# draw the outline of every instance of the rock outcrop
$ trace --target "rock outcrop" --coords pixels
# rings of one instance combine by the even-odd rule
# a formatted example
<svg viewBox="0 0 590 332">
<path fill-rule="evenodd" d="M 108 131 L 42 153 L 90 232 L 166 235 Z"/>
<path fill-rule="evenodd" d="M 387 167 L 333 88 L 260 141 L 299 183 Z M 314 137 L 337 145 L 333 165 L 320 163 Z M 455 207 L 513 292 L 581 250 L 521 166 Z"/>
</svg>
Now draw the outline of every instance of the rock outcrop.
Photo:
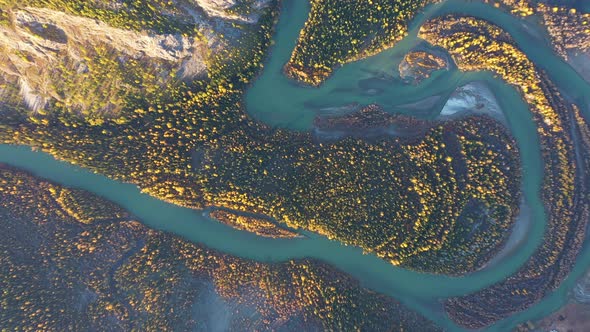
<svg viewBox="0 0 590 332">
<path fill-rule="evenodd" d="M 3 100 L 0 106 L 12 108 L 24 113 L 48 112 L 56 106 L 81 116 L 99 118 L 118 116 L 125 104 L 127 97 L 135 95 L 148 95 L 175 81 L 189 81 L 206 77 L 212 55 L 235 46 L 243 33 L 244 27 L 256 23 L 263 9 L 269 4 L 269 0 L 258 0 L 247 4 L 237 0 L 198 0 L 194 2 L 179 2 L 174 4 L 173 9 L 158 8 L 158 2 L 154 2 L 155 13 L 165 20 L 171 20 L 181 28 L 167 32 L 154 28 L 148 23 L 130 14 L 126 16 L 119 13 L 127 7 L 116 3 L 102 4 L 98 15 L 88 13 L 82 10 L 77 14 L 69 7 L 62 11 L 35 1 L 25 1 L 16 5 L 0 5 L 0 94 Z M 95 17 L 104 16 L 104 21 Z"/>
</svg>

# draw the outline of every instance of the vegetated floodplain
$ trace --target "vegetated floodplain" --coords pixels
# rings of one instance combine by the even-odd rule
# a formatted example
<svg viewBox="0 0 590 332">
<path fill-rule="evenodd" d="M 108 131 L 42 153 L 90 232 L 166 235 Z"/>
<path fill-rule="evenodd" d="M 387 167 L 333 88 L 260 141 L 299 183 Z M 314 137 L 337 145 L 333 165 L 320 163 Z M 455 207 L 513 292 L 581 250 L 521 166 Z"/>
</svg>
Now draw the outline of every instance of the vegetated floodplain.
<svg viewBox="0 0 590 332">
<path fill-rule="evenodd" d="M 166 103 L 170 103 L 168 99 L 164 104 L 156 104 L 158 103 L 150 104 L 146 102 L 137 108 L 133 107 L 129 109 L 130 113 L 139 115 L 133 115 L 134 120 L 133 124 L 138 124 L 137 131 L 132 131 L 123 124 L 117 124 L 117 126 L 107 121 L 106 129 L 115 131 L 115 138 L 106 139 L 97 134 L 98 142 L 94 140 L 95 138 L 87 135 L 77 134 L 73 137 L 80 140 L 82 148 L 81 147 L 83 153 L 75 151 L 74 144 L 64 144 L 69 146 L 69 150 L 65 149 L 65 154 L 60 152 L 59 149 L 65 140 L 61 138 L 57 139 L 57 132 L 50 132 L 56 136 L 49 138 L 49 143 L 43 141 L 42 138 L 31 135 L 31 133 L 34 129 L 43 128 L 42 126 L 37 124 L 33 125 L 34 124 L 22 125 L 27 122 L 22 117 L 23 122 L 11 122 L 17 126 L 23 126 L 20 128 L 24 128 L 28 127 L 28 131 L 24 131 L 25 135 L 21 135 L 16 139 L 6 139 L 7 142 L 19 142 L 32 145 L 38 147 L 48 149 L 53 149 L 53 153 L 59 155 L 62 159 L 66 154 L 70 154 L 69 160 L 75 160 L 87 167 L 90 165 L 94 165 L 92 169 L 103 171 L 107 169 L 111 169 L 108 173 L 111 177 L 118 176 L 129 181 L 133 181 L 141 184 L 145 188 L 144 184 L 148 183 L 148 180 L 153 181 L 152 184 L 157 182 L 162 179 L 170 180 L 175 178 L 173 177 L 179 174 L 182 175 L 177 178 L 176 179 L 180 185 L 174 187 L 168 186 L 162 186 L 162 189 L 156 193 L 152 192 L 152 194 L 155 194 L 159 197 L 168 199 L 169 201 L 184 202 L 191 202 L 191 200 L 185 200 L 183 195 L 188 192 L 187 188 L 183 185 L 184 181 L 183 179 L 184 173 L 180 172 L 176 173 L 174 172 L 170 172 L 165 168 L 155 168 L 149 172 L 145 172 L 143 168 L 139 166 L 122 168 L 123 172 L 119 172 L 112 168 L 106 167 L 109 162 L 113 161 L 113 157 L 122 151 L 124 151 L 124 157 L 120 155 L 120 159 L 115 159 L 121 162 L 121 166 L 124 165 L 123 159 L 134 155 L 134 152 L 141 152 L 145 151 L 141 149 L 135 150 L 132 148 L 135 143 L 142 144 L 139 142 L 132 142 L 129 136 L 134 135 L 138 135 L 147 142 L 151 140 L 151 138 L 158 138 L 165 143 L 160 142 L 157 147 L 162 149 L 163 153 L 157 157 L 161 158 L 162 165 L 168 163 L 174 166 L 175 158 L 180 155 L 184 159 L 187 145 L 192 153 L 189 154 L 192 162 L 199 166 L 203 159 L 204 160 L 204 150 L 196 149 L 192 150 L 196 145 L 189 137 L 191 137 L 192 133 L 188 134 L 188 137 L 185 136 L 187 140 L 182 142 L 193 142 L 178 149 L 183 151 L 177 154 L 171 153 L 171 151 L 178 151 L 177 148 L 169 147 L 168 144 L 174 145 L 175 140 L 177 136 L 181 136 L 178 129 L 175 128 L 175 125 L 182 125 L 183 121 L 174 121 L 174 117 L 171 116 L 166 118 L 167 122 L 162 121 L 162 119 L 158 119 L 164 113 L 175 111 L 174 116 L 181 116 L 186 109 L 172 107 Z M 576 256 L 576 251 L 579 247 L 580 231 L 582 223 L 580 223 L 577 219 L 572 221 L 570 226 L 563 223 L 567 220 L 561 220 L 559 225 L 557 225 L 559 219 L 553 218 L 555 215 L 552 207 L 558 207 L 557 212 L 561 213 L 563 210 L 561 204 L 564 202 L 568 204 L 572 202 L 576 203 L 575 196 L 572 201 L 568 198 L 562 199 L 566 196 L 563 196 L 549 204 L 551 215 L 551 222 L 548 226 L 549 230 L 555 232 L 555 235 L 551 235 L 549 231 L 544 246 L 542 249 L 545 253 L 549 253 L 548 257 L 548 261 L 544 261 L 544 256 L 540 254 L 536 254 L 532 259 L 530 264 L 527 264 L 525 268 L 518 272 L 519 273 L 506 282 L 498 284 L 485 290 L 486 294 L 492 298 L 488 301 L 485 300 L 484 292 L 479 292 L 465 297 L 461 297 L 450 301 L 455 303 L 448 304 L 447 307 L 451 313 L 454 309 L 459 314 L 452 314 L 453 319 L 461 321 L 460 324 L 468 326 L 479 326 L 486 325 L 508 316 L 515 312 L 531 306 L 534 303 L 539 300 L 540 297 L 548 294 L 550 290 L 555 289 L 564 277 L 564 275 L 568 273 L 572 263 L 573 257 Z M 539 85 L 544 95 L 550 100 L 551 107 L 555 106 L 555 112 L 562 114 L 556 118 L 560 121 L 558 128 L 562 125 L 564 125 L 568 123 L 562 115 L 565 114 L 575 114 L 575 117 L 569 117 L 571 125 L 568 129 L 578 126 L 577 129 L 568 131 L 575 134 L 571 134 L 571 142 L 566 137 L 563 141 L 566 146 L 573 142 L 575 146 L 576 141 L 581 145 L 587 145 L 588 139 L 587 129 L 585 129 L 585 122 L 579 115 L 574 107 L 570 108 L 566 105 L 562 110 L 558 105 L 565 105 L 563 100 L 561 98 L 551 99 L 555 96 L 559 97 L 556 90 L 551 85 L 543 74 L 539 73 L 540 81 Z M 547 168 L 554 171 L 556 175 L 551 175 L 549 182 L 555 183 L 558 181 L 553 181 L 554 178 L 568 180 L 562 183 L 573 183 L 566 178 L 573 175 L 576 179 L 574 181 L 574 188 L 571 190 L 585 190 L 583 186 L 577 184 L 584 182 L 577 180 L 581 177 L 580 172 L 587 167 L 588 163 L 585 161 L 586 157 L 584 154 L 580 153 L 584 148 L 581 150 L 575 147 L 574 152 L 577 158 L 575 166 L 570 166 L 573 164 L 569 164 L 570 169 L 565 168 L 561 169 L 555 165 L 561 164 L 564 160 L 560 158 L 559 152 L 555 151 L 549 155 L 545 155 L 544 159 L 554 160 Z M 236 85 L 232 84 L 233 85 L 225 84 L 219 86 L 219 90 L 223 91 L 217 99 L 213 98 L 209 99 L 206 103 L 202 103 L 198 105 L 212 105 L 211 108 L 214 112 L 206 113 L 207 116 L 211 116 L 211 113 L 216 113 L 220 105 L 217 101 L 222 99 L 220 96 L 225 94 L 228 90 L 234 93 L 239 94 L 242 88 L 234 89 Z M 219 136 L 211 135 L 211 133 L 215 134 L 219 134 L 219 129 L 218 125 L 222 121 L 218 119 L 211 123 L 211 127 L 206 128 L 198 125 L 191 126 L 190 130 L 194 129 L 203 134 L 207 135 L 207 139 L 203 139 L 206 141 L 209 137 L 213 137 L 214 140 L 225 132 L 225 126 Z M 244 121 L 243 123 L 250 123 L 249 121 L 245 121 L 245 116 L 240 111 L 230 112 L 225 108 L 223 112 L 216 114 L 227 119 L 236 120 L 233 116 Z M 230 100 L 228 104 L 223 104 L 224 106 L 230 105 L 235 110 L 239 110 L 241 104 L 238 98 L 234 99 L 229 98 L 224 101 Z M 151 167 L 155 164 L 153 160 L 157 160 L 156 149 L 153 149 L 151 154 L 146 163 L 147 167 Z M 544 200 L 551 195 L 553 195 L 557 192 L 564 192 L 566 191 L 561 189 L 555 190 L 550 186 L 546 186 L 548 192 L 544 194 Z M 474 66 L 470 69 L 479 70 L 491 64 L 496 60 L 494 56 L 498 54 L 492 54 L 492 56 L 486 53 L 492 63 L 485 63 L 486 66 L 480 65 Z M 568 239 L 576 238 L 571 250 L 569 249 L 563 249 L 563 239 L 565 238 L 567 242 Z M 83 122 L 78 118 L 72 122 L 75 128 L 79 128 L 83 131 L 87 129 Z M 187 97 L 188 93 L 185 94 L 186 91 L 179 90 L 180 92 L 174 95 L 174 98 L 181 98 L 179 100 L 186 98 L 186 100 L 193 100 L 192 97 Z M 553 143 L 548 138 L 542 138 L 544 145 L 543 153 L 547 153 L 548 149 Z M 18 134 L 21 132 L 10 129 L 10 126 L 3 125 L 0 129 L 0 135 L 7 127 L 10 133 L 5 136 L 10 137 L 9 135 Z M 539 122 L 537 117 L 535 122 L 541 123 L 545 122 L 545 125 L 550 126 L 541 128 L 541 132 L 545 135 L 547 129 L 554 130 L 549 123 L 552 123 L 551 119 L 548 124 L 545 121 Z M 530 102 L 533 103 L 539 102 L 540 105 L 546 105 L 545 101 L 541 98 L 537 101 L 537 96 L 530 96 L 534 99 L 526 99 Z M 207 82 L 197 84 L 201 90 L 196 89 L 191 91 L 203 92 L 208 87 Z M 571 158 L 572 154 L 571 150 L 565 150 L 564 155 L 568 158 L 567 162 L 572 162 Z M 147 125 L 134 117 L 138 117 L 151 121 L 155 118 L 156 120 Z M 238 81 L 243 83 L 248 81 L 252 77 L 245 75 Z M 139 164 L 142 160 L 138 158 L 129 158 L 132 164 L 134 163 Z M 512 322 L 515 320 L 522 319 L 522 317 L 531 317 L 526 315 L 514 315 Z M 553 301 L 562 294 L 563 288 L 559 294 L 555 294 L 547 301 Z M 518 63 L 523 64 L 519 61 L 515 61 L 514 57 L 509 61 L 504 59 L 499 62 L 502 63 L 506 61 L 512 63 Z M 531 72 L 530 71 L 526 64 L 518 69 L 527 69 L 522 71 L 526 74 Z M 517 305 L 511 304 L 506 305 L 505 301 L 512 301 L 516 299 L 518 300 Z M 68 202 L 70 195 L 65 195 L 62 199 L 65 203 L 61 204 L 68 204 Z M 125 173 L 128 169 L 134 169 L 138 172 L 130 176 L 131 173 Z M 544 267 L 537 272 L 537 266 L 534 266 L 535 262 L 540 262 L 544 264 L 536 264 Z M 163 129 L 167 134 L 163 136 L 155 133 L 153 133 Z M 514 83 L 519 81 L 508 80 L 513 86 L 520 87 L 520 85 Z M 107 149 L 91 152 L 94 148 L 96 150 L 102 146 L 106 146 Z M 223 77 L 226 72 L 218 73 L 212 72 L 219 77 Z M 533 311 L 537 313 L 540 311 L 547 310 L 548 306 L 543 306 L 543 309 Z M 139 176 L 144 176 L 146 180 L 138 181 L 134 181 L 139 179 Z M 485 38 L 477 38 L 479 42 L 486 39 L 488 34 L 484 32 L 486 36 Z M 526 89 L 519 90 L 524 94 L 528 92 L 528 85 Z M 189 113 L 189 115 L 204 115 L 195 111 L 194 113 Z M 149 265 L 148 262 L 153 262 L 150 260 L 145 260 L 145 264 L 141 266 Z M 439 285 L 424 285 L 424 287 L 436 287 Z M 484 313 L 482 309 L 487 310 L 491 313 L 488 315 Z M 475 312 L 469 312 L 468 308 L 475 308 Z M 534 95 L 536 95 L 539 90 L 537 89 L 533 89 Z M 501 35 L 503 39 L 505 34 L 498 34 L 494 31 L 494 35 Z M 190 124 L 190 120 L 185 120 L 183 124 Z M 65 133 L 70 136 L 73 131 L 66 131 Z M 528 78 L 533 76 L 528 76 L 522 81 L 526 83 Z M 45 119 L 46 114 L 41 114 L 40 118 Z M 553 68 L 561 69 L 565 66 L 557 66 Z M 168 266 L 168 270 L 172 270 L 175 266 Z M 521 54 L 515 59 L 522 59 Z M 538 116 L 538 112 L 533 112 L 533 115 Z M 177 167 L 178 170 L 182 171 L 183 167 Z M 498 75 L 505 79 L 508 78 L 503 75 Z M 580 214 L 580 215 L 584 215 L 584 208 Z M 7 111 L 3 109 L 3 116 Z M 557 139 L 561 139 L 559 135 L 556 135 Z M 76 213 L 80 214 L 80 209 L 78 209 Z M 97 165 L 104 166 L 103 168 L 97 167 Z M 534 277 L 531 279 L 525 279 L 531 276 Z M 184 163 L 178 163 L 177 166 L 182 164 L 187 165 Z M 46 130 L 41 134 L 47 134 Z M 106 135 L 108 132 L 100 132 Z M 71 157 L 83 157 L 77 159 Z M 91 159 L 86 160 L 86 157 L 90 157 Z M 207 95 L 208 94 L 204 93 L 200 96 Z M 8 112 L 11 116 L 15 114 Z M 146 143 L 143 147 L 150 145 Z M 564 145 L 559 143 L 558 147 Z M 540 286 L 535 285 L 537 281 Z M 243 54 L 250 54 L 249 51 Z M 519 71 L 516 71 L 511 74 L 515 74 Z M 203 131 L 200 131 L 201 128 L 205 128 Z M 533 290 L 540 290 L 536 293 Z M 1 17 L 5 13 L 0 13 Z M 127 135 L 125 139 L 123 133 Z M 564 231 L 568 235 L 564 236 Z M 264 278 L 258 278 L 258 280 L 262 280 Z M 205 121 L 207 120 L 200 119 L 200 121 Z M 449 43 L 449 48 L 453 49 L 450 45 Z M 209 118 L 204 116 L 203 118 L 207 119 Z M 99 157 L 98 159 L 94 159 L 94 157 Z M 152 292 L 148 295 L 154 295 Z M 567 108 L 567 112 L 563 110 Z M 373 141 L 376 137 L 372 137 Z M 165 140 L 169 138 L 169 142 Z M 117 144 L 112 142 L 120 142 Z M 153 176 L 151 180 L 149 176 Z M 419 287 L 423 287 L 422 283 Z M 498 69 L 492 66 L 491 68 Z M 533 71 L 538 72 L 538 69 Z M 537 296 L 532 295 L 532 294 L 537 294 Z M 488 309 L 493 308 L 493 310 L 488 310 Z M 147 131 L 149 134 L 145 135 Z M 579 138 L 577 140 L 573 137 Z M 115 150 L 108 150 L 112 148 Z M 257 68 L 253 71 L 256 72 Z M 148 106 L 151 105 L 152 109 Z M 71 136 L 66 139 L 72 138 Z M 495 15 L 489 15 L 493 17 Z M 511 40 L 509 44 L 512 44 Z M 511 68 L 512 71 L 515 68 Z M 567 73 L 567 70 L 563 71 Z M 545 110 L 544 106 L 542 110 Z M 125 149 L 131 149 L 129 150 L 123 150 Z M 580 162 L 581 159 L 584 162 Z M 194 290 L 194 287 L 190 288 Z M 152 296 L 154 299 L 156 296 Z M 153 306 L 149 307 L 153 309 Z M 436 317 L 436 314 L 432 315 Z M 512 324 L 510 321 L 508 324 Z M 496 45 L 493 46 L 495 49 Z M 471 37 L 467 39 L 470 40 Z M 35 137 L 34 139 L 30 137 Z M 70 210 L 75 211 L 70 208 Z M 447 321 L 443 319 L 443 321 Z"/>
<path fill-rule="evenodd" d="M 285 67 L 285 71 L 288 76 L 311 85 L 318 85 L 329 76 L 334 69 L 346 63 L 366 57 L 393 46 L 397 42 L 407 35 L 409 21 L 425 6 L 439 0 L 414 0 L 398 1 L 376 0 L 312 0 L 310 13 L 289 62 Z"/>
<path fill-rule="evenodd" d="M 454 274 L 475 269 L 484 263 L 503 241 L 516 216 L 519 199 L 519 172 L 516 148 L 500 124 L 485 118 L 470 118 L 457 122 L 434 125 L 422 135 L 407 137 L 378 136 L 371 141 L 351 137 L 333 142 L 314 142 L 311 135 L 290 133 L 282 130 L 272 131 L 260 128 L 255 137 L 243 130 L 219 138 L 215 145 L 205 145 L 202 158 L 194 167 L 202 182 L 205 197 L 211 205 L 268 215 L 284 222 L 290 227 L 307 229 L 348 244 L 357 245 L 390 261 L 394 264 L 421 270 Z M 470 218 L 477 210 L 489 218 L 487 223 Z M 419 120 L 406 125 L 420 127 Z"/>
<path fill-rule="evenodd" d="M 116 205 L 82 190 L 66 188 L 34 177 L 0 164 L 0 222 L 3 232 L 0 242 L 0 275 L 4 290 L 0 298 L 0 320 L 3 328 L 10 330 L 148 330 L 169 331 L 225 328 L 231 330 L 299 329 L 304 330 L 381 330 L 442 331 L 431 322 L 392 299 L 361 287 L 355 280 L 323 263 L 307 259 L 271 264 L 258 263 L 213 251 L 169 234 L 149 229 Z"/>
<path fill-rule="evenodd" d="M 520 176 L 517 150 L 510 136 L 500 124 L 485 118 L 470 118 L 454 122 L 422 124 L 424 132 L 406 137 L 395 137 L 387 133 L 368 140 L 363 137 L 350 137 L 335 141 L 318 141 L 310 134 L 270 128 L 248 118 L 242 104 L 242 96 L 249 83 L 261 69 L 263 57 L 268 47 L 277 10 L 275 5 L 267 9 L 256 25 L 246 26 L 239 43 L 221 50 L 211 57 L 205 79 L 186 84 L 172 84 L 145 98 L 138 96 L 126 99 L 123 120 L 107 118 L 98 123 L 58 107 L 50 111 L 27 113 L 9 107 L 4 113 L 0 135 L 3 143 L 24 144 L 43 149 L 59 157 L 115 178 L 134 183 L 153 196 L 190 207 L 220 207 L 248 213 L 263 214 L 294 228 L 304 228 L 374 253 L 395 265 L 436 273 L 459 274 L 478 269 L 500 249 L 518 212 Z"/>
<path fill-rule="evenodd" d="M 548 79 L 516 46 L 512 38 L 498 27 L 480 19 L 450 15 L 430 21 L 421 28 L 420 36 L 433 44 L 448 49 L 460 70 L 490 70 L 518 89 L 528 103 L 539 133 L 545 168 L 545 178 L 541 195 L 546 207 L 548 219 L 544 242 L 517 273 L 503 281 L 473 294 L 449 299 L 445 303 L 445 308 L 451 318 L 461 325 L 471 328 L 481 328 L 529 307 L 558 287 L 571 270 L 585 238 L 589 216 L 588 177 L 586 173 L 590 164 L 589 146 L 590 130 L 575 105 L 570 105 Z"/>
<path fill-rule="evenodd" d="M 588 26 L 590 22 L 590 15 L 587 2 L 581 1 L 535 0 L 486 0 L 496 6 L 506 10 L 528 23 L 532 23 L 539 26 L 544 39 L 548 40 L 548 45 L 586 80 L 590 82 L 590 52 L 590 30 Z"/>
</svg>

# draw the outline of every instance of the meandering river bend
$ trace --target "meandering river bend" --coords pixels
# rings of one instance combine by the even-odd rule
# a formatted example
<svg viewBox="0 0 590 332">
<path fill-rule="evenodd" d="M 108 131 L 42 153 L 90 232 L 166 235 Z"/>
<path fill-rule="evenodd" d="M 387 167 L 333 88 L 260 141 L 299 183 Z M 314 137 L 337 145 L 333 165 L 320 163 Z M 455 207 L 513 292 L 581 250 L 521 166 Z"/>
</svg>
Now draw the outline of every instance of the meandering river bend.
<svg viewBox="0 0 590 332">
<path fill-rule="evenodd" d="M 424 274 L 395 267 L 373 255 L 366 255 L 358 248 L 350 247 L 307 232 L 308 238 L 284 239 L 262 238 L 250 233 L 239 231 L 204 217 L 201 211 L 188 209 L 158 200 L 142 193 L 136 186 L 115 181 L 73 165 L 53 159 L 48 154 L 20 146 L 0 145 L 0 162 L 21 168 L 60 184 L 84 189 L 109 199 L 123 206 L 148 226 L 177 234 L 187 239 L 233 255 L 265 262 L 274 262 L 306 257 L 322 260 L 359 279 L 363 285 L 381 293 L 392 296 L 452 331 L 462 331 L 444 315 L 439 302 L 441 298 L 467 294 L 499 281 L 513 273 L 526 261 L 543 239 L 545 216 L 539 193 L 543 170 L 536 129 L 526 105 L 516 91 L 488 73 L 462 73 L 455 70 L 440 72 L 417 86 L 406 85 L 396 80 L 382 79 L 393 75 L 402 56 L 419 42 L 416 37 L 417 31 L 422 22 L 431 17 L 449 13 L 467 14 L 488 20 L 504 28 L 516 41 L 519 47 L 541 68 L 545 70 L 553 81 L 570 99 L 578 104 L 588 119 L 590 100 L 590 85 L 550 50 L 538 27 L 525 25 L 522 21 L 487 5 L 461 0 L 451 0 L 429 7 L 414 20 L 408 37 L 393 48 L 372 57 L 346 65 L 338 70 L 319 88 L 303 87 L 287 79 L 282 73 L 282 67 L 288 60 L 309 11 L 308 1 L 284 0 L 270 56 L 261 75 L 248 91 L 245 98 L 248 113 L 255 118 L 270 125 L 297 130 L 309 130 L 318 109 L 328 107 L 340 107 L 354 102 L 364 105 L 376 102 L 389 111 L 412 114 L 412 110 L 406 109 L 402 106 L 436 95 L 443 96 L 428 112 L 421 112 L 422 117 L 433 118 L 437 116 L 448 97 L 458 87 L 472 81 L 485 81 L 498 100 L 520 149 L 523 168 L 523 193 L 530 207 L 532 222 L 526 238 L 514 252 L 489 268 L 461 277 L 452 277 Z M 565 303 L 568 290 L 572 288 L 574 282 L 590 265 L 590 249 L 587 244 L 570 276 L 559 289 L 535 306 L 491 326 L 488 331 L 507 331 L 520 322 L 545 316 Z M 378 93 L 368 94 L 367 89 L 377 89 Z"/>
</svg>

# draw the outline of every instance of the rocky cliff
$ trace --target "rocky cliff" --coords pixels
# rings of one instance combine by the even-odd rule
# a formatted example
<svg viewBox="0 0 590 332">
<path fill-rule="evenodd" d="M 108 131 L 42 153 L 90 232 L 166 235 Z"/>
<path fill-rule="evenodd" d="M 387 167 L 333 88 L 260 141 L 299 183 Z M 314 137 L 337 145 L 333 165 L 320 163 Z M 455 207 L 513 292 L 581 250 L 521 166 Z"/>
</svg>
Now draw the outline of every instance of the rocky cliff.
<svg viewBox="0 0 590 332">
<path fill-rule="evenodd" d="M 128 0 L 109 1 L 105 3 L 96 1 L 62 0 L 55 1 L 39 0 L 18 1 L 0 0 L 0 108 L 9 108 L 24 113 L 46 112 L 56 109 L 90 118 L 99 123 L 106 117 L 119 116 L 126 104 L 126 99 L 139 95 L 145 96 L 163 89 L 166 85 L 187 82 L 206 77 L 212 54 L 233 47 L 247 28 L 256 23 L 262 10 L 268 5 L 269 0 L 178 0 L 172 1 L 142 0 L 141 7 Z"/>
</svg>

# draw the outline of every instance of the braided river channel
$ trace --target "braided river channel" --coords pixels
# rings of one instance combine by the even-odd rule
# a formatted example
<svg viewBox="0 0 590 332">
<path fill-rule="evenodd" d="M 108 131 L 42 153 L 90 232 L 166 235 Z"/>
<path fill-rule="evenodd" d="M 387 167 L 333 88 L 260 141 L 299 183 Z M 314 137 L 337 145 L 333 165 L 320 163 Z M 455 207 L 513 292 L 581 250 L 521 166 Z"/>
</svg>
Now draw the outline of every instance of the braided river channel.
<svg viewBox="0 0 590 332">
<path fill-rule="evenodd" d="M 45 153 L 22 146 L 0 145 L 0 162 L 21 168 L 41 177 L 63 185 L 84 189 L 104 197 L 122 206 L 148 226 L 176 234 L 189 240 L 226 253 L 263 262 L 275 262 L 306 257 L 314 258 L 328 263 L 358 279 L 362 285 L 380 293 L 391 296 L 428 317 L 449 331 L 463 331 L 443 313 L 441 299 L 471 293 L 502 280 L 515 272 L 541 244 L 545 229 L 544 208 L 539 196 L 543 173 L 538 136 L 528 108 L 517 91 L 487 72 L 465 73 L 452 68 L 447 71 L 439 71 L 415 87 L 393 78 L 403 55 L 420 43 L 416 35 L 421 24 L 427 19 L 449 13 L 467 14 L 487 20 L 506 30 L 536 65 L 545 70 L 562 93 L 581 108 L 586 118 L 590 118 L 590 85 L 551 50 L 541 29 L 490 6 L 465 0 L 451 0 L 429 7 L 413 20 L 408 36 L 395 46 L 376 55 L 341 67 L 318 88 L 304 87 L 283 76 L 282 68 L 288 60 L 309 12 L 309 2 L 301 0 L 284 0 L 272 47 L 262 73 L 246 93 L 245 102 L 248 114 L 263 123 L 293 130 L 311 130 L 314 117 L 323 110 L 334 109 L 355 103 L 366 105 L 376 103 L 389 112 L 403 113 L 433 120 L 438 116 L 446 101 L 457 88 L 473 81 L 485 82 L 496 98 L 507 124 L 519 147 L 523 173 L 522 188 L 529 212 L 529 224 L 522 239 L 505 255 L 482 270 L 460 277 L 425 274 L 402 269 L 361 250 L 304 231 L 304 238 L 286 239 L 270 239 L 234 229 L 206 217 L 204 211 L 192 210 L 158 200 L 143 193 L 135 185 L 118 182 L 68 163 L 57 160 Z M 522 322 L 542 318 L 566 303 L 569 289 L 590 265 L 590 241 L 586 241 L 585 248 L 578 257 L 575 268 L 557 290 L 535 305 L 489 327 L 486 331 L 507 331 Z M 433 96 L 441 96 L 435 103 L 418 111 L 409 105 Z"/>
</svg>

